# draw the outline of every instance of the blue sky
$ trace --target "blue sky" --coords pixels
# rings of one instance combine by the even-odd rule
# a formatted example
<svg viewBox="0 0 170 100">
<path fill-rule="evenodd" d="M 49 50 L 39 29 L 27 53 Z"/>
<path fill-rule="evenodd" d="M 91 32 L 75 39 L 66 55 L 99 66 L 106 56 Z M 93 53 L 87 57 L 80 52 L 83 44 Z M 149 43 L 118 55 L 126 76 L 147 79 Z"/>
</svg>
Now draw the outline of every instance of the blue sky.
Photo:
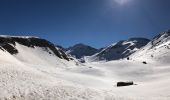
<svg viewBox="0 0 170 100">
<path fill-rule="evenodd" d="M 109 45 L 113 43 L 123 39 L 127 39 L 131 37 L 142 37 L 151 38 L 160 32 L 170 29 L 170 0 L 0 0 L 0 33 L 4 35 L 29 35 L 38 36 L 49 40 L 54 43 L 67 47 L 73 45 L 77 43 L 82 43 L 90 45 L 98 48 Z"/>
</svg>

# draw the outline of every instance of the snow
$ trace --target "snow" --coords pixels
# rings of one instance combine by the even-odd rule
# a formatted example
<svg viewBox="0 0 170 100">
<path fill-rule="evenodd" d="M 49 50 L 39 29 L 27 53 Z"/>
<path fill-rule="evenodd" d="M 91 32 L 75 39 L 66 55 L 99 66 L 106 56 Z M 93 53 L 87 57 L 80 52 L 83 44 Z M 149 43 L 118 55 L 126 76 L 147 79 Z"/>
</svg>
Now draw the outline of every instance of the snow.
<svg viewBox="0 0 170 100">
<path fill-rule="evenodd" d="M 139 50 L 135 53 L 130 56 L 130 58 L 134 59 L 132 60 L 141 61 L 146 61 L 152 63 L 164 63 L 164 65 L 168 64 L 169 66 L 170 62 L 169 63 L 170 55 L 170 33 L 162 32 L 164 33 L 162 33 L 157 36 L 150 42 L 145 46 Z"/>
<path fill-rule="evenodd" d="M 103 49 L 99 52 L 91 56 L 87 56 L 83 59 L 85 59 L 85 62 L 91 62 L 104 60 L 109 61 L 114 60 L 118 60 L 126 58 L 132 54 L 137 51 L 148 43 L 150 40 L 143 38 L 131 38 L 127 40 L 123 40 L 116 43 L 114 43 Z"/>
<path fill-rule="evenodd" d="M 51 49 L 47 49 L 40 47 L 36 47 L 32 48 L 16 43 L 16 47 L 19 53 L 15 55 L 12 55 L 7 52 L 0 50 L 0 99 L 9 100 L 43 100 L 41 99 L 50 100 L 170 100 L 170 80 L 169 78 L 170 74 L 170 70 L 169 63 L 166 64 L 162 61 L 157 62 L 157 59 L 167 59 L 167 63 L 170 56 L 163 53 L 169 53 L 168 49 L 163 47 L 155 49 L 156 48 L 150 49 L 151 45 L 150 43 L 146 46 L 141 49 L 131 56 L 132 60 L 125 60 L 125 59 L 106 62 L 105 61 L 99 62 L 89 62 L 82 64 L 76 65 L 74 61 L 69 61 L 58 58 L 53 53 L 49 53 Z M 125 87 L 116 87 L 116 83 L 120 81 L 133 81 L 136 85 Z M 151 59 L 150 54 L 154 54 L 154 59 Z M 143 64 L 142 61 L 146 61 L 147 60 L 148 64 Z"/>
<path fill-rule="evenodd" d="M 7 38 L 11 37 L 22 38 L 27 38 L 25 39 L 30 38 L 38 38 L 40 37 L 32 36 L 17 36 L 5 35 L 0 35 L 0 37 Z"/>
</svg>

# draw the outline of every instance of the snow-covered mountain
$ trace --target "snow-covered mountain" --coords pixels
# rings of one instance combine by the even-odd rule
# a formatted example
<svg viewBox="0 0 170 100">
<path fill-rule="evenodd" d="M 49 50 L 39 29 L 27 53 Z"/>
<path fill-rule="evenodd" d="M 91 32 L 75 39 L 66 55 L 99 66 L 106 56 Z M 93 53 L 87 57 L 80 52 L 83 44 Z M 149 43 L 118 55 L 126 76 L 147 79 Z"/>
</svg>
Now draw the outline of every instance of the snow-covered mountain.
<svg viewBox="0 0 170 100">
<path fill-rule="evenodd" d="M 115 100 L 170 100 L 170 95 L 169 97 L 170 89 L 170 78 L 169 80 L 170 73 L 170 69 L 169 64 L 165 64 L 164 62 L 169 60 L 170 55 L 169 54 L 169 32 L 164 32 L 156 37 L 144 47 L 137 51 L 135 51 L 145 44 L 145 39 L 134 38 L 111 45 L 114 48 L 118 50 L 126 50 L 127 48 L 131 51 L 136 52 L 131 55 L 129 60 L 124 59 L 122 60 L 115 60 L 107 62 L 92 62 L 81 64 L 77 66 L 74 61 L 70 60 L 69 56 L 66 55 L 60 47 L 56 47 L 51 43 L 46 40 L 35 37 L 22 37 L 4 36 L 0 36 L 0 99 L 5 100 L 50 100 Z M 133 81 L 136 85 L 125 87 L 117 87 L 116 83 L 121 81 Z M 154 63 L 148 63 L 144 65 L 144 64 L 140 62 L 147 59 L 158 61 Z M 108 47 L 103 49 L 112 49 Z M 139 40 L 142 43 L 138 43 Z M 151 54 L 153 54 L 151 58 Z M 157 60 L 155 59 L 160 58 Z"/>
<path fill-rule="evenodd" d="M 79 43 L 81 44 L 77 44 L 71 47 L 67 48 L 67 53 L 70 54 L 76 58 L 79 59 L 85 56 L 90 56 L 98 52 L 98 49 L 96 49 L 90 46 L 83 44 Z"/>
<path fill-rule="evenodd" d="M 150 40 L 143 38 L 131 38 L 127 40 L 120 41 L 117 43 L 115 43 L 105 48 L 98 53 L 95 54 L 89 57 L 86 57 L 86 60 L 91 61 L 95 61 L 106 60 L 108 61 L 113 60 L 117 60 L 125 58 L 129 56 L 141 48 L 147 44 Z"/>
<path fill-rule="evenodd" d="M 71 59 L 65 52 L 60 49 L 56 48 L 52 43 L 44 39 L 38 38 L 39 37 L 34 37 L 24 36 L 26 37 L 18 36 L 0 36 L 0 51 L 6 53 L 4 54 L 8 54 L 8 53 L 16 59 L 22 62 L 29 63 L 43 64 L 46 63 L 55 65 L 55 64 L 59 63 L 62 58 L 66 62 L 70 61 Z"/>
<path fill-rule="evenodd" d="M 170 55 L 170 30 L 169 30 L 165 32 L 163 32 L 154 37 L 152 41 L 151 41 L 145 46 L 143 48 L 132 55 L 131 56 L 130 58 L 136 60 L 144 60 L 149 61 L 160 62 L 169 63 Z"/>
</svg>

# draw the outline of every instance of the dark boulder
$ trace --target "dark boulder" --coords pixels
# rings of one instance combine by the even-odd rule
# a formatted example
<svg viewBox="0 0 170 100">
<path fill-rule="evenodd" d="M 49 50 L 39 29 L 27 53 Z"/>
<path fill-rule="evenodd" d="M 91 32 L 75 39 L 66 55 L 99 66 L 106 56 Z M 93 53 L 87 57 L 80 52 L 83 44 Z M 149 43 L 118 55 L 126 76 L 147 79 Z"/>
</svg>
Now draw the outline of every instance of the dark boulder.
<svg viewBox="0 0 170 100">
<path fill-rule="evenodd" d="M 125 86 L 134 85 L 133 81 L 129 82 L 117 82 L 117 87 Z"/>
<path fill-rule="evenodd" d="M 147 64 L 147 62 L 145 61 L 141 62 L 144 64 Z"/>
</svg>

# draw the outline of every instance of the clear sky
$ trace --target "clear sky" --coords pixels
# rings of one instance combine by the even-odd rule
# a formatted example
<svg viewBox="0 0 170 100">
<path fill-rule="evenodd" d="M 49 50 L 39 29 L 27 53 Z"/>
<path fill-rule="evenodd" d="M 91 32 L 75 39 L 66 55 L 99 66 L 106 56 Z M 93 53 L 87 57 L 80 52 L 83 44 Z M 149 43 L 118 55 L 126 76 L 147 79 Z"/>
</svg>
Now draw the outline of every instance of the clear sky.
<svg viewBox="0 0 170 100">
<path fill-rule="evenodd" d="M 29 35 L 38 36 L 49 40 L 54 43 L 67 47 L 77 43 L 82 43 L 90 45 L 98 48 L 109 45 L 120 40 L 125 39 L 132 37 L 144 37 L 151 38 L 155 35 L 170 28 L 170 0 L 0 0 L 0 33 L 6 35 Z"/>
</svg>

